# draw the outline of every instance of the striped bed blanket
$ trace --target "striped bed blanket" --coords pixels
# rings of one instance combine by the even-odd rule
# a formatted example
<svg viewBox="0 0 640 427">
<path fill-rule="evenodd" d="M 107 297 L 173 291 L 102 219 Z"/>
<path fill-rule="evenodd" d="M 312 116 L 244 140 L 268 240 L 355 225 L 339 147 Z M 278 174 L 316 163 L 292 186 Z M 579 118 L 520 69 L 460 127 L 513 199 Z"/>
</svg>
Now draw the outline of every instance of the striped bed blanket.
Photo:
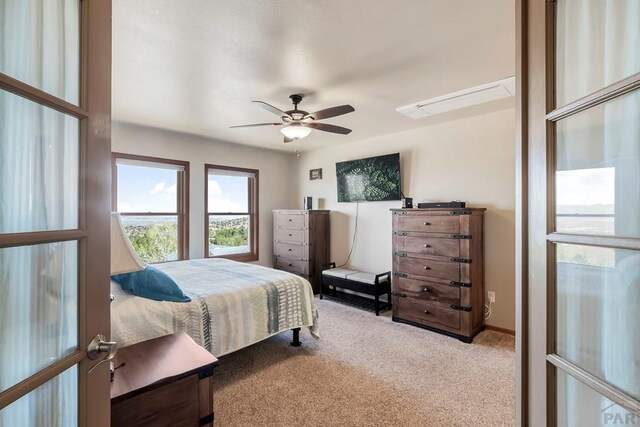
<svg viewBox="0 0 640 427">
<path fill-rule="evenodd" d="M 153 265 L 170 275 L 192 300 L 188 303 L 162 302 L 135 296 L 124 291 L 112 281 L 111 288 L 115 298 L 111 306 L 111 319 L 112 339 L 122 347 L 153 338 L 177 332 L 185 332 L 214 355 L 221 356 L 263 340 L 278 333 L 300 327 L 308 327 L 314 337 L 318 338 L 317 312 L 311 285 L 303 278 L 283 271 L 267 268 L 253 264 L 241 263 L 224 259 L 200 259 Z"/>
</svg>

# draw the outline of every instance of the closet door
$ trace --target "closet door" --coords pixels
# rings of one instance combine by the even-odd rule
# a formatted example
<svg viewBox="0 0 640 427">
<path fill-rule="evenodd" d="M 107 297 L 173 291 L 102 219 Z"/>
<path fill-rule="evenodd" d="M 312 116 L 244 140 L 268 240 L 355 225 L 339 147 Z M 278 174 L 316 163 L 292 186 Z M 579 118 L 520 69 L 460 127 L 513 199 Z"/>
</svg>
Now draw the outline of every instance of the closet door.
<svg viewBox="0 0 640 427">
<path fill-rule="evenodd" d="M 640 424 L 640 38 L 640 3 L 636 0 L 556 0 L 525 2 L 528 15 L 527 49 L 528 99 L 528 199 L 529 203 L 528 290 L 527 409 L 528 425 L 589 426 Z"/>
<path fill-rule="evenodd" d="M 99 334 L 109 337 L 109 266 L 111 2 L 107 0 L 0 0 L 0 426 L 108 426 L 110 413 L 109 372 L 105 363 L 90 371 L 106 355 L 88 352 L 91 341 Z"/>
</svg>

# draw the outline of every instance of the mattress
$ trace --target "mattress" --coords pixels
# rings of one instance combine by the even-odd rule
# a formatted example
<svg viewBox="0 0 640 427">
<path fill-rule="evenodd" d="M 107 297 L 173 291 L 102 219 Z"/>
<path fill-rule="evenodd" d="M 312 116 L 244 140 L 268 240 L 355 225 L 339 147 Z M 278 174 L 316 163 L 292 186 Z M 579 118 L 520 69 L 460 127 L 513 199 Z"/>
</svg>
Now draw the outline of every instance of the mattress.
<svg viewBox="0 0 640 427">
<path fill-rule="evenodd" d="M 156 301 L 136 296 L 124 291 L 115 282 L 111 282 L 111 290 L 115 297 L 111 305 L 111 327 L 112 339 L 122 347 L 175 332 L 185 332 L 215 356 L 222 356 L 268 338 L 281 332 L 300 327 L 308 327 L 314 337 L 318 338 L 318 316 L 310 283 L 304 278 L 284 271 L 223 259 L 200 259 L 157 264 L 153 266 L 170 275 L 193 301 L 185 303 Z"/>
</svg>

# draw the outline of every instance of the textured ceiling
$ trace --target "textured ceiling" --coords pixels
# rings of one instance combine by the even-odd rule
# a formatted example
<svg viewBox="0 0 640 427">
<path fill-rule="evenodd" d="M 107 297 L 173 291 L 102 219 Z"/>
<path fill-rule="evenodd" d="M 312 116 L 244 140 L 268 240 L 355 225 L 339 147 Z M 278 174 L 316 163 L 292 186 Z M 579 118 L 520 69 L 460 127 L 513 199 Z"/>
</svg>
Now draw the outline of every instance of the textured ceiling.
<svg viewBox="0 0 640 427">
<path fill-rule="evenodd" d="M 489 109 L 504 108 L 511 100 L 425 119 L 413 120 L 394 111 L 400 106 L 514 75 L 515 57 L 514 0 L 245 0 L 113 0 L 113 120 L 208 136 L 219 140 L 285 150 L 318 148 L 416 128 Z M 293 93 L 306 94 L 300 109 L 311 111 L 348 103 L 355 107 L 356 112 L 324 122 L 352 128 L 354 132 L 345 136 L 315 131 L 294 147 L 284 144 L 278 127 L 228 129 L 232 125 L 271 121 L 279 118 L 251 104 L 250 100 L 263 100 L 285 110 L 290 108 L 288 96 Z"/>
</svg>

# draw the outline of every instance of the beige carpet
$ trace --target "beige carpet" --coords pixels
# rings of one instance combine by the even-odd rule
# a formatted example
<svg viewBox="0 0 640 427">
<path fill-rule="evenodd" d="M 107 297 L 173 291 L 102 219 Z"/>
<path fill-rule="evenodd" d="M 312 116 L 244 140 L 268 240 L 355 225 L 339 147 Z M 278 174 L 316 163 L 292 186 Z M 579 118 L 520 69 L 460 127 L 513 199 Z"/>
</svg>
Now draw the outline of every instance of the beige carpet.
<svg viewBox="0 0 640 427">
<path fill-rule="evenodd" d="M 504 426 L 514 424 L 514 340 L 511 336 L 488 331 L 477 336 L 473 344 L 465 344 L 455 339 L 407 325 L 391 322 L 389 311 L 376 318 L 373 313 L 326 300 L 318 301 L 321 340 L 314 340 L 306 330 L 301 334 L 304 344 L 300 348 L 289 347 L 290 333 L 282 334 L 222 358 L 215 372 L 214 406 L 217 426 Z"/>
</svg>

